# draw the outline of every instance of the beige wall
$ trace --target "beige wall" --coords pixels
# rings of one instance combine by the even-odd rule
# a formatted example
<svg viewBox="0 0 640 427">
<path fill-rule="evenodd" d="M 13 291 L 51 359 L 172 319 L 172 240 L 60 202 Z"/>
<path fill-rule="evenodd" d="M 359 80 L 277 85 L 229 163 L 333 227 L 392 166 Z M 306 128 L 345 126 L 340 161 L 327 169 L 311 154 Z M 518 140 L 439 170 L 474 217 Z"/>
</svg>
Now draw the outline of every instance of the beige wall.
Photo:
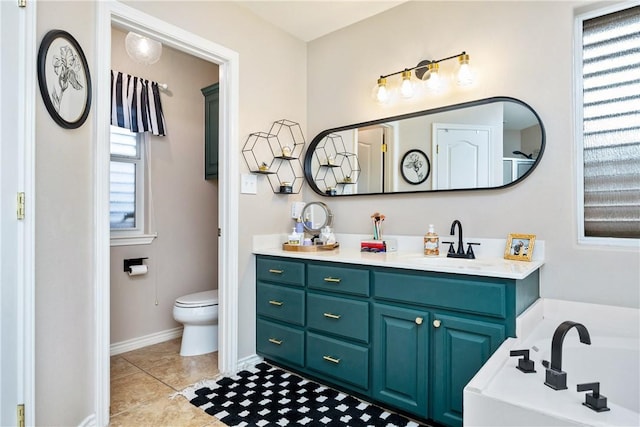
<svg viewBox="0 0 640 427">
<path fill-rule="evenodd" d="M 93 314 L 93 192 L 92 179 L 94 122 L 91 114 L 83 126 L 74 130 L 64 130 L 52 120 L 45 108 L 41 96 L 36 93 L 36 136 L 35 159 L 36 164 L 35 285 L 35 397 L 36 403 L 35 414 L 38 425 L 77 425 L 93 412 L 94 379 L 92 374 L 95 356 Z M 89 2 L 38 3 L 37 20 L 37 39 L 41 40 L 50 29 L 64 29 L 73 35 L 83 49 L 93 75 L 95 31 L 92 19 L 95 13 L 94 4 Z"/>
<path fill-rule="evenodd" d="M 445 194 L 408 195 L 323 199 L 333 209 L 336 232 L 369 233 L 369 215 L 378 210 L 386 215 L 385 232 L 391 234 L 423 234 L 431 222 L 443 236 L 449 231 L 452 220 L 461 219 L 466 236 L 504 238 L 511 232 L 531 233 L 546 241 L 546 263 L 542 270 L 541 294 L 546 297 L 634 307 L 639 307 L 639 250 L 577 245 L 576 205 L 573 128 L 572 64 L 574 7 L 586 3 L 570 2 L 439 2 L 424 1 L 406 3 L 377 16 L 312 42 L 308 46 L 308 132 L 311 137 L 325 129 L 418 110 L 500 95 L 519 98 L 531 105 L 539 114 L 546 128 L 547 144 L 541 164 L 527 180 L 509 189 Z M 370 94 L 378 76 L 417 64 L 420 60 L 446 57 L 464 50 L 468 52 L 478 77 L 477 85 L 468 89 L 454 88 L 448 93 L 426 99 L 384 107 L 372 102 Z M 307 189 L 305 198 L 309 201 L 318 197 Z M 455 61 L 449 61 L 440 67 L 455 65 Z M 508 207 L 518 207 L 515 216 Z"/>
<path fill-rule="evenodd" d="M 162 104 L 168 131 L 165 137 L 150 136 L 150 143 L 152 206 L 148 206 L 147 212 L 152 222 L 152 232 L 158 232 L 158 238 L 150 245 L 111 247 L 111 344 L 178 327 L 172 316 L 173 301 L 179 296 L 194 292 L 217 288 L 218 266 L 218 180 L 204 180 L 204 98 L 200 89 L 218 81 L 218 66 L 165 46 L 160 61 L 149 66 L 139 64 L 130 59 L 124 48 L 125 32 L 112 28 L 112 69 L 169 85 L 169 91 L 161 93 Z M 148 257 L 149 274 L 130 278 L 123 270 L 123 259 Z"/>
</svg>

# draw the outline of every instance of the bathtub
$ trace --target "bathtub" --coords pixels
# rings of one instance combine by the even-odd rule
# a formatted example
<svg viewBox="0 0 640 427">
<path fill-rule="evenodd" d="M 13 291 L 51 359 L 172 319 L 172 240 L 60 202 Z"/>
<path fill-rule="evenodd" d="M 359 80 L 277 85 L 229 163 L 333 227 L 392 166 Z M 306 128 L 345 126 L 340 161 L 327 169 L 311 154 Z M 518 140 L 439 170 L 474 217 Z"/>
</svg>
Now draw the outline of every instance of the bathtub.
<svg viewBox="0 0 640 427">
<path fill-rule="evenodd" d="M 516 329 L 517 338 L 511 338 L 504 342 L 464 389 L 464 426 L 640 426 L 640 358 L 639 349 L 640 323 L 639 310 L 633 309 L 546 299 L 540 299 L 518 318 Z M 581 344 L 575 327 L 567 332 L 563 345 L 562 370 L 567 373 L 567 390 L 556 391 L 545 385 L 545 370 L 541 360 L 550 360 L 551 340 L 556 327 L 566 319 L 581 323 L 589 330 L 592 345 Z M 600 393 L 607 397 L 607 405 L 611 411 L 598 413 L 584 406 L 586 392 L 577 392 L 576 384 L 600 382 Z M 518 357 L 510 357 L 509 351 L 529 348 L 531 358 L 535 363 L 536 373 L 526 374 L 516 369 Z"/>
</svg>

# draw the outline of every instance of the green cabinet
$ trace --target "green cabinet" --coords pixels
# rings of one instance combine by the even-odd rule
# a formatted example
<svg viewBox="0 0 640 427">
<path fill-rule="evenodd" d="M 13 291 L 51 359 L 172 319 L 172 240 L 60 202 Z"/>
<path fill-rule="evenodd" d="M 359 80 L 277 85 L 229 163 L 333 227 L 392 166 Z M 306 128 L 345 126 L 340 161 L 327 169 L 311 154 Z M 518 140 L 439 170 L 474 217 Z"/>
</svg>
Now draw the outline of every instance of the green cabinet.
<svg viewBox="0 0 640 427">
<path fill-rule="evenodd" d="M 205 160 L 205 179 L 218 179 L 218 158 L 219 136 L 219 82 L 201 89 L 204 98 L 205 116 L 205 124 L 204 128 L 205 142 L 204 152 Z"/>
<path fill-rule="evenodd" d="M 475 319 L 469 319 L 457 316 L 435 313 L 433 324 L 433 366 L 434 372 L 432 388 L 433 404 L 430 417 L 441 424 L 457 426 L 462 425 L 463 407 L 462 403 L 464 387 L 506 338 L 504 325 Z"/>
<path fill-rule="evenodd" d="M 429 329 L 430 315 L 429 311 L 373 303 L 373 364 L 374 369 L 373 382 L 373 397 L 380 401 L 425 418 L 428 416 L 429 338 Z"/>
<path fill-rule="evenodd" d="M 521 280 L 450 274 L 259 255 L 256 264 L 257 352 L 265 358 L 380 404 L 449 426 L 462 426 L 462 389 L 506 338 L 515 335 L 515 318 L 538 298 L 538 271 Z"/>
</svg>

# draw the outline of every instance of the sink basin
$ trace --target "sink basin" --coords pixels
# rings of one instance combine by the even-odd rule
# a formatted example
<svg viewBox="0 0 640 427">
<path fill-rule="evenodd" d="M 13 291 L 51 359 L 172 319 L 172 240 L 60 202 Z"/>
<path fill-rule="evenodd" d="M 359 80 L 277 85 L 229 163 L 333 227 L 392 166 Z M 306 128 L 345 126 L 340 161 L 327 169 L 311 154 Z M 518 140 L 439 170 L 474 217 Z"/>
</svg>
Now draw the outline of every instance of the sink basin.
<svg viewBox="0 0 640 427">
<path fill-rule="evenodd" d="M 457 258 L 437 257 L 415 256 L 411 256 L 406 258 L 408 262 L 444 268 L 477 269 L 495 267 L 499 265 L 499 260 L 493 261 L 487 260 L 471 259 Z"/>
</svg>

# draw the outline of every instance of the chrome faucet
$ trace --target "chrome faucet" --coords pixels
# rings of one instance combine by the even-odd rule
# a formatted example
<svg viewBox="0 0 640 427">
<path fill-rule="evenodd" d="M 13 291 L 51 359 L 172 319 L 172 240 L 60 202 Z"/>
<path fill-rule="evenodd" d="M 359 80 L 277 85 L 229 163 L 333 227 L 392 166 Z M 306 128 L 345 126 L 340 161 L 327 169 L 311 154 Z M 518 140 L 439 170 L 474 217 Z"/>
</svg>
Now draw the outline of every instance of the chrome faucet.
<svg viewBox="0 0 640 427">
<path fill-rule="evenodd" d="M 450 235 L 455 236 L 455 231 L 456 225 L 458 228 L 458 245 L 457 252 L 454 248 L 454 242 L 441 242 L 444 243 L 448 243 L 450 244 L 448 252 L 446 257 L 471 259 L 475 259 L 475 255 L 472 248 L 472 245 L 479 245 L 479 243 L 468 243 L 468 248 L 466 254 L 464 250 L 463 235 L 462 223 L 457 219 L 453 221 L 451 226 Z"/>
<path fill-rule="evenodd" d="M 566 382 L 566 372 L 562 372 L 562 347 L 564 339 L 568 331 L 575 327 L 578 332 L 580 342 L 589 345 L 591 344 L 590 336 L 588 331 L 585 326 L 579 323 L 571 321 L 563 321 L 556 329 L 552 338 L 551 355 L 551 363 L 545 360 L 542 362 L 546 368 L 546 376 L 545 385 L 557 390 L 562 390 L 567 389 Z"/>
</svg>

